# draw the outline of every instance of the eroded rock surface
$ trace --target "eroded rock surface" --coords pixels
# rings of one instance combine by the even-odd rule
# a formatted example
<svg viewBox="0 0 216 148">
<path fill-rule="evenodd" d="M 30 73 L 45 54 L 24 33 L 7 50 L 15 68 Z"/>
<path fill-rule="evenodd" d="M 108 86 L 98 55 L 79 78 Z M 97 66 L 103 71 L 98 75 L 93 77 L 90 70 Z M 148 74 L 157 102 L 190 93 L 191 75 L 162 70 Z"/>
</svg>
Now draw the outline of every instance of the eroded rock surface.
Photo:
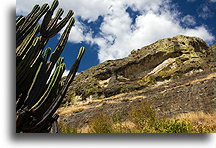
<svg viewBox="0 0 216 148">
<path fill-rule="evenodd" d="M 68 90 L 66 97 L 64 101 L 63 107 L 58 110 L 61 122 L 73 128 L 80 129 L 87 129 L 89 120 L 94 117 L 99 113 L 103 113 L 111 116 L 118 112 L 121 112 L 122 122 L 126 121 L 130 108 L 140 104 L 143 101 L 151 102 L 152 106 L 156 108 L 157 112 L 163 116 L 172 117 L 179 114 L 197 111 L 209 112 L 215 109 L 215 58 L 216 44 L 209 47 L 202 39 L 179 35 L 175 37 L 160 40 L 150 45 L 137 50 L 133 50 L 129 56 L 122 59 L 106 61 L 83 72 L 76 76 L 74 81 Z"/>
<path fill-rule="evenodd" d="M 214 71 L 214 57 L 215 45 L 210 47 L 201 39 L 195 37 L 191 37 L 180 35 L 172 38 L 163 39 L 156 42 L 150 45 L 137 50 L 133 50 L 129 56 L 125 58 L 116 60 L 112 60 L 106 61 L 83 72 L 76 76 L 74 81 L 69 88 L 65 99 L 63 104 L 71 105 L 80 101 L 84 101 L 89 99 L 95 99 L 113 96 L 114 95 L 127 92 L 130 92 L 134 90 L 140 90 L 152 85 L 163 82 L 169 80 L 174 80 L 179 78 L 197 73 L 204 71 Z M 78 96 L 79 100 L 75 99 L 76 96 Z"/>
</svg>

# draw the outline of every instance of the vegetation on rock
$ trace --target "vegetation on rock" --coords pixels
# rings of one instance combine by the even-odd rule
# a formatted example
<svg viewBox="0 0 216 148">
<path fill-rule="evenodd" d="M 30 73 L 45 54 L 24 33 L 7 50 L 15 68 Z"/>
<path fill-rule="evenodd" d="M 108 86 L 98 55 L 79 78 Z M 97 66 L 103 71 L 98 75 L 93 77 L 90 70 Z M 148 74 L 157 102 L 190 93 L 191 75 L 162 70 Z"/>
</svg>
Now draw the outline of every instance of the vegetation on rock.
<svg viewBox="0 0 216 148">
<path fill-rule="evenodd" d="M 101 133 L 214 133 L 216 128 L 215 119 L 215 112 L 210 113 L 198 112 L 193 112 L 181 114 L 175 117 L 171 118 L 167 118 L 163 117 L 157 113 L 155 108 L 153 108 L 151 104 L 147 102 L 142 102 L 137 107 L 133 106 L 130 110 L 126 121 L 122 121 L 122 115 L 121 111 L 119 111 L 112 115 L 112 116 L 98 112 L 96 116 L 92 118 L 86 128 L 80 129 L 76 129 L 71 127 L 67 125 L 62 124 L 60 129 L 62 133 Z"/>
<path fill-rule="evenodd" d="M 97 94 L 96 95 L 95 99 L 99 98 L 108 97 L 118 94 L 126 92 L 130 92 L 136 90 L 140 90 L 146 87 L 157 84 L 158 82 L 162 82 L 170 80 L 175 80 L 185 76 L 191 75 L 197 73 L 204 71 L 214 71 L 214 58 L 215 46 L 208 47 L 208 45 L 200 38 L 179 35 L 172 38 L 163 39 L 156 42 L 150 45 L 137 50 L 133 50 L 129 56 L 125 58 L 116 60 L 112 60 L 106 61 L 85 71 L 82 72 L 75 78 L 74 83 L 78 85 L 70 86 L 67 92 L 67 96 L 71 96 L 73 94 L 82 98 L 81 100 L 84 101 L 91 96 L 94 99 L 93 95 Z M 66 97 L 63 102 L 68 102 L 70 99 L 70 97 Z M 72 105 L 69 102 L 68 105 Z M 106 83 L 106 85 L 102 84 Z"/>
<path fill-rule="evenodd" d="M 175 37 L 160 40 L 150 45 L 137 50 L 132 51 L 128 57 L 122 59 L 106 61 L 79 74 L 74 81 L 77 85 L 71 86 L 68 90 L 67 95 L 74 94 L 75 102 L 69 103 L 67 107 L 63 107 L 58 110 L 63 127 L 67 129 L 76 129 L 76 132 L 111 133 L 138 133 L 140 132 L 159 133 L 163 132 L 168 133 L 188 132 L 193 133 L 204 133 L 215 132 L 215 57 L 216 45 L 209 46 L 201 39 L 194 37 L 190 37 L 179 35 Z M 151 107 L 146 108 L 141 103 L 147 101 L 151 102 Z M 67 97 L 63 100 L 67 103 Z M 93 94 L 97 94 L 96 98 Z"/>
</svg>

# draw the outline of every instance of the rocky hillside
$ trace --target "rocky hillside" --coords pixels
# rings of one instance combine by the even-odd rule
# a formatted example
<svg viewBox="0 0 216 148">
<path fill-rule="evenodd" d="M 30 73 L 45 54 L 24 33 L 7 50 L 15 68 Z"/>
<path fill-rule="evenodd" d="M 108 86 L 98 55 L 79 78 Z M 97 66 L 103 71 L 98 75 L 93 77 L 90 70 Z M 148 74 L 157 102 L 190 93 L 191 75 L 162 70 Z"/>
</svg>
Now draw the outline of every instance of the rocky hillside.
<svg viewBox="0 0 216 148">
<path fill-rule="evenodd" d="M 116 60 L 109 60 L 80 73 L 80 74 L 76 76 L 74 81 L 69 88 L 65 99 L 64 104 L 71 105 L 78 102 L 82 101 L 108 97 L 118 94 L 128 92 L 135 90 L 140 90 L 145 88 L 151 85 L 160 84 L 186 76 L 192 75 L 203 71 L 214 71 L 214 55 L 215 45 L 209 48 L 205 42 L 201 39 L 193 37 L 179 35 L 172 38 L 163 39 L 156 42 L 150 45 L 137 50 L 133 50 L 129 56 L 125 58 Z"/>
<path fill-rule="evenodd" d="M 98 112 L 103 112 L 108 114 L 112 114 L 118 111 L 126 114 L 130 106 L 135 106 L 144 100 L 150 101 L 159 112 L 167 116 L 173 116 L 181 113 L 185 113 L 193 111 L 211 111 L 215 109 L 215 96 L 214 91 L 215 81 L 215 56 L 216 44 L 210 47 L 200 38 L 179 35 L 175 37 L 163 39 L 137 50 L 133 50 L 129 56 L 125 58 L 116 60 L 109 60 L 80 73 L 80 74 L 76 76 L 74 81 L 69 88 L 62 108 L 57 111 L 61 114 L 61 118 L 66 124 L 70 124 L 72 127 L 81 128 L 85 127 L 89 120 Z"/>
</svg>

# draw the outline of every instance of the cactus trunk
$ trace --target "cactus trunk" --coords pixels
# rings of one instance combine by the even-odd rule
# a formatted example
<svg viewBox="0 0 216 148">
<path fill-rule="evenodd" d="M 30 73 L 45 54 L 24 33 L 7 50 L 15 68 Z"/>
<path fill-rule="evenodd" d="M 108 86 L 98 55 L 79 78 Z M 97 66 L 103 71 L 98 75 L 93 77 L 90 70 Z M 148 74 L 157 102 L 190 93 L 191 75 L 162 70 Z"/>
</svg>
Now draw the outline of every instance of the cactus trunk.
<svg viewBox="0 0 216 148">
<path fill-rule="evenodd" d="M 81 47 L 77 58 L 70 70 L 69 74 L 62 85 L 61 79 L 66 66 L 63 62 L 65 60 L 60 56 L 66 44 L 71 28 L 75 21 L 72 16 L 74 11 L 70 10 L 66 16 L 60 21 L 61 17 L 63 13 L 63 9 L 59 9 L 54 18 L 52 18 L 53 14 L 59 3 L 58 0 L 54 0 L 50 8 L 46 3 L 40 8 L 37 4 L 26 17 L 21 16 L 16 19 L 16 40 L 17 38 L 16 47 L 16 82 L 17 86 L 16 93 L 16 132 L 50 132 L 52 126 L 54 134 L 58 132 L 58 128 L 57 123 L 58 115 L 55 113 L 62 101 L 65 95 L 67 89 L 73 80 L 78 68 L 85 49 Z M 54 50 L 51 54 L 51 48 L 44 49 L 50 38 L 56 35 L 66 24 L 67 26 Z M 37 25 L 38 22 L 43 15 L 45 15 L 41 25 Z M 50 75 L 56 64 L 56 67 L 51 77 Z"/>
</svg>

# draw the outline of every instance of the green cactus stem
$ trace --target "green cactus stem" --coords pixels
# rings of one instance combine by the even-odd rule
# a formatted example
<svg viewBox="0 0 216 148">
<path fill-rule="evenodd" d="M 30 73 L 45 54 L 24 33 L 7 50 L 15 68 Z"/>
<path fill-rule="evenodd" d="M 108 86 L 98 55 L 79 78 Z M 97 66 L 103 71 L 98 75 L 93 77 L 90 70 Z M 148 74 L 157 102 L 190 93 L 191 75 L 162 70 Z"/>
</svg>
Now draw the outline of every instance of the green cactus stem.
<svg viewBox="0 0 216 148">
<path fill-rule="evenodd" d="M 64 84 L 61 80 L 63 74 L 66 66 L 64 62 L 64 58 L 60 56 L 67 42 L 72 26 L 75 21 L 72 17 L 74 11 L 70 10 L 66 16 L 60 21 L 62 15 L 64 11 L 60 8 L 53 19 L 52 17 L 59 3 L 58 0 L 54 0 L 50 8 L 48 4 L 44 4 L 40 9 L 40 5 L 35 5 L 31 12 L 25 17 L 21 16 L 16 19 L 16 67 L 16 87 L 17 85 L 16 94 L 16 132 L 50 132 L 52 125 L 54 128 L 53 133 L 58 132 L 57 121 L 58 117 L 55 113 L 62 101 L 65 95 L 67 89 L 71 83 L 76 73 L 85 49 L 81 46 L 78 56 L 69 73 Z M 56 46 L 53 52 L 51 52 L 51 48 L 44 49 L 50 38 L 56 35 L 66 25 L 67 25 Z M 43 15 L 44 17 L 41 25 L 37 24 Z M 56 67 L 53 73 L 52 72 L 56 64 Z"/>
</svg>

